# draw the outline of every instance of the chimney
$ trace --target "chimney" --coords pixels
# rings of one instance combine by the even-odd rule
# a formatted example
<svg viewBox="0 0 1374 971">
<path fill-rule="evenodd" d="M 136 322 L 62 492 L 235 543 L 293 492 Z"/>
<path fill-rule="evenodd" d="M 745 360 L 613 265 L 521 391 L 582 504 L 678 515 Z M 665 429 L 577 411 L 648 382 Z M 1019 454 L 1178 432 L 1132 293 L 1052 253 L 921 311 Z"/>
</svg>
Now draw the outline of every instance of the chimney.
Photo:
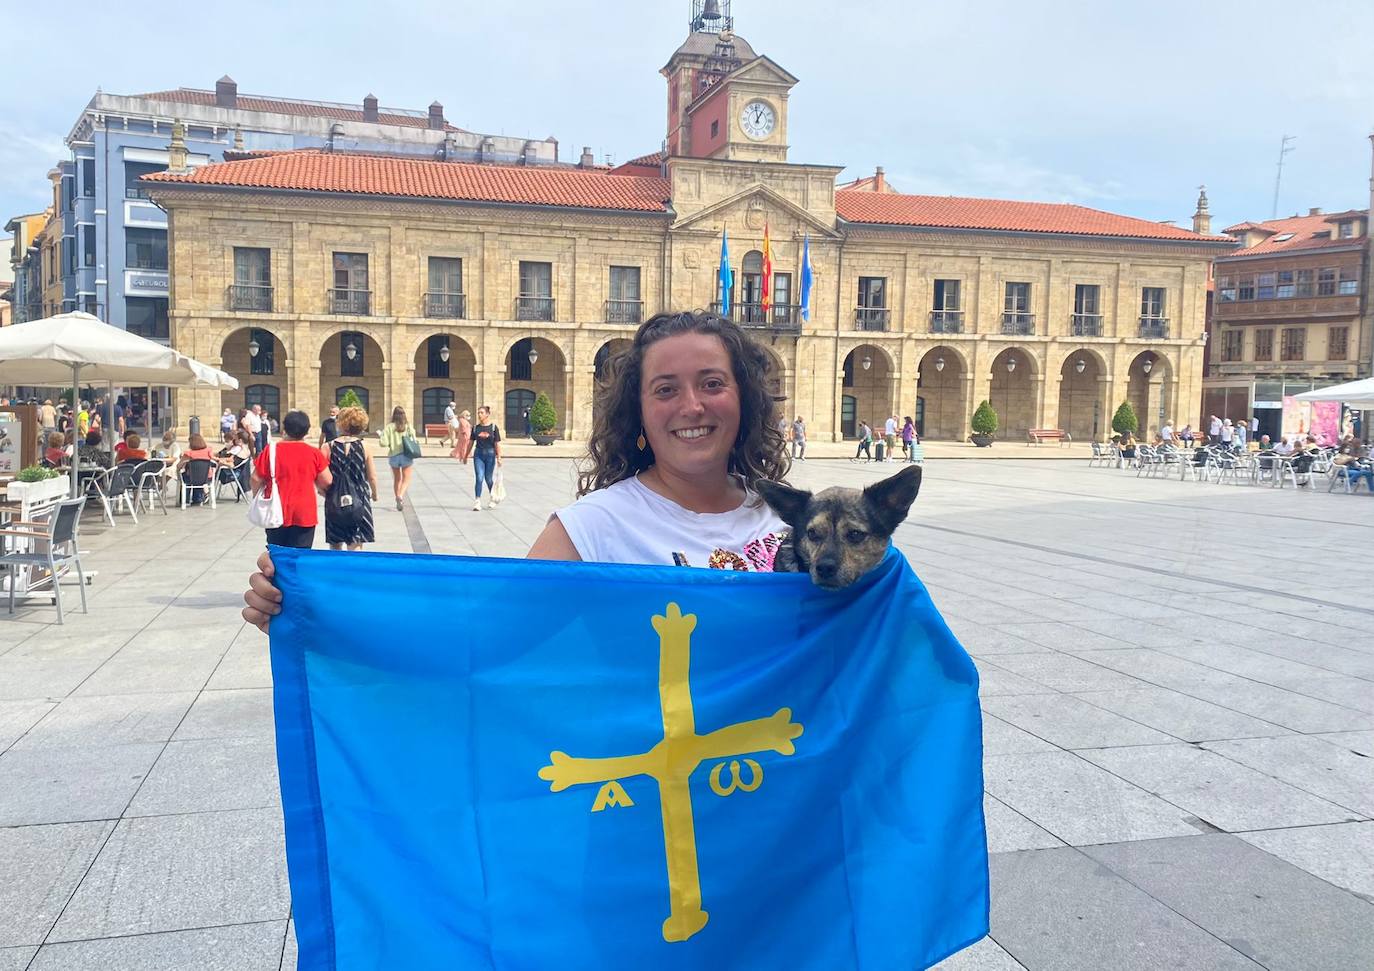
<svg viewBox="0 0 1374 971">
<path fill-rule="evenodd" d="M 1312 216 L 1321 215 L 1322 211 L 1321 207 L 1310 207 L 1308 211 L 1308 216 Z"/>
<path fill-rule="evenodd" d="M 875 170 L 874 181 L 874 191 L 878 193 L 883 193 L 887 191 L 883 166 L 877 166 Z"/>
<path fill-rule="evenodd" d="M 585 169 L 594 167 L 595 163 L 595 159 L 590 147 L 584 145 L 579 162 L 579 167 Z"/>
<path fill-rule="evenodd" d="M 1209 201 L 1205 191 L 1205 185 L 1199 185 L 1199 193 L 1196 210 L 1193 216 L 1193 232 L 1208 236 L 1211 232 L 1210 223 Z"/>
<path fill-rule="evenodd" d="M 243 151 L 245 148 L 245 144 L 242 130 L 240 126 L 236 126 L 234 131 L 233 144 L 234 151 Z"/>
<path fill-rule="evenodd" d="M 434 130 L 443 130 L 445 127 L 445 121 L 443 111 L 443 107 L 439 102 L 435 101 L 428 107 L 428 128 Z"/>
<path fill-rule="evenodd" d="M 374 94 L 368 94 L 363 100 L 363 121 L 376 123 L 379 119 L 379 111 L 378 100 Z"/>
<path fill-rule="evenodd" d="M 168 167 L 167 171 L 173 174 L 187 174 L 190 170 L 188 163 L 188 151 L 185 141 L 185 127 L 179 119 L 174 119 L 171 140 L 168 147 Z"/>
<path fill-rule="evenodd" d="M 215 86 L 216 106 L 229 109 L 237 108 L 237 83 L 230 77 L 226 75 L 217 81 Z"/>
</svg>

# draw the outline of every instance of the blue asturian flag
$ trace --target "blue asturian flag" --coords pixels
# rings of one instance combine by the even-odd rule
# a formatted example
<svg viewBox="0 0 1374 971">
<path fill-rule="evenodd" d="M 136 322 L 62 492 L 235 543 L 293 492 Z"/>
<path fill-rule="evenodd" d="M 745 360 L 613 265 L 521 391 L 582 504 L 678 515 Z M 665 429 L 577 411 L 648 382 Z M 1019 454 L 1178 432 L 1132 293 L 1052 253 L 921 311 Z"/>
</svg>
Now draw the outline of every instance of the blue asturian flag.
<svg viewBox="0 0 1374 971">
<path fill-rule="evenodd" d="M 809 321 L 810 317 L 809 305 L 813 279 L 812 267 L 809 254 L 809 233 L 804 239 L 804 243 L 800 276 L 800 291 L 801 317 L 803 321 Z"/>
<path fill-rule="evenodd" d="M 691 971 L 885 971 L 924 968 L 982 937 L 988 930 L 988 882 L 981 765 L 981 723 L 975 668 L 896 549 L 855 585 L 839 592 L 816 588 L 805 574 L 272 549 L 284 610 L 270 625 L 277 745 L 300 969 L 489 969 L 535 971 L 619 968 Z"/>
<path fill-rule="evenodd" d="M 723 229 L 720 261 L 718 271 L 718 284 L 720 295 L 721 315 L 728 317 L 730 312 L 730 300 L 733 284 L 733 273 L 729 262 L 728 239 L 728 231 Z"/>
</svg>

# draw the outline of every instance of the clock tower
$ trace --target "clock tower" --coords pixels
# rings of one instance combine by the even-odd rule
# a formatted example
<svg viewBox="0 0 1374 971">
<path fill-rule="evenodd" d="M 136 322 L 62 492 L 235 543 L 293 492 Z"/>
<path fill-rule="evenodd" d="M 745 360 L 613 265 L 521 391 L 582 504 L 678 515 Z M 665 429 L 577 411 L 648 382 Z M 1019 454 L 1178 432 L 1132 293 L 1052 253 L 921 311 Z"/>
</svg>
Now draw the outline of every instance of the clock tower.
<svg viewBox="0 0 1374 971">
<path fill-rule="evenodd" d="M 798 80 L 765 56 L 758 55 L 744 39 L 735 34 L 730 0 L 693 0 L 688 38 L 674 53 L 661 72 L 668 81 L 668 126 L 666 142 L 668 156 L 778 162 L 787 161 L 786 120 L 788 94 Z"/>
</svg>

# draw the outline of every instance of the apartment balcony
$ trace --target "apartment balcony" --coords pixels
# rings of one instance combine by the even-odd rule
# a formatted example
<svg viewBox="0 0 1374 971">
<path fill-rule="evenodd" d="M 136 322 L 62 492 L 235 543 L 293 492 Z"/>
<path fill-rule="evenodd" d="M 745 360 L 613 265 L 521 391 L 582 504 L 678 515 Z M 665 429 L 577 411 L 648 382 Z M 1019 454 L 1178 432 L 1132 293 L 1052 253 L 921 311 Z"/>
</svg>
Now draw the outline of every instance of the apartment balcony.
<svg viewBox="0 0 1374 971">
<path fill-rule="evenodd" d="M 1156 317 L 1140 317 L 1138 336 L 1143 339 L 1161 340 L 1168 339 L 1169 335 L 1168 318 Z"/>
<path fill-rule="evenodd" d="M 761 330 L 775 333 L 796 335 L 801 333 L 800 305 L 782 304 L 773 304 L 766 312 L 760 303 L 731 304 L 728 316 L 743 328 L 750 330 Z M 721 304 L 717 301 L 711 305 L 714 312 L 721 313 Z"/>
<path fill-rule="evenodd" d="M 1075 337 L 1103 337 L 1103 314 L 1084 314 L 1076 313 L 1071 315 L 1071 335 Z"/>
<path fill-rule="evenodd" d="M 1035 335 L 1035 314 L 1020 312 L 1004 312 L 1002 316 L 1002 324 L 1001 331 L 1002 335 L 1021 336 Z"/>
<path fill-rule="evenodd" d="M 425 294 L 424 309 L 426 317 L 431 318 L 454 319 L 465 319 L 465 294 L 444 291 L 438 292 L 430 291 Z"/>
<path fill-rule="evenodd" d="M 328 299 L 329 313 L 338 315 L 361 316 L 371 315 L 371 291 L 355 289 L 329 289 L 327 293 Z"/>
<path fill-rule="evenodd" d="M 956 310 L 938 310 L 930 312 L 930 332 L 941 334 L 958 334 L 963 333 L 964 312 Z"/>
<path fill-rule="evenodd" d="M 605 301 L 605 321 L 609 323 L 628 324 L 637 324 L 641 322 L 643 313 L 643 304 L 642 300 L 610 299 Z"/>
<path fill-rule="evenodd" d="M 228 287 L 226 297 L 226 305 L 229 310 L 252 312 L 272 312 L 273 306 L 274 288 L 268 285 L 244 284 L 236 284 Z"/>
<path fill-rule="evenodd" d="M 891 310 L 887 308 L 875 307 L 860 307 L 855 309 L 854 324 L 857 331 L 875 331 L 884 332 L 890 330 Z"/>
<path fill-rule="evenodd" d="M 553 321 L 555 317 L 555 300 L 551 297 L 521 295 L 516 297 L 515 314 L 515 319 L 522 321 Z"/>
</svg>

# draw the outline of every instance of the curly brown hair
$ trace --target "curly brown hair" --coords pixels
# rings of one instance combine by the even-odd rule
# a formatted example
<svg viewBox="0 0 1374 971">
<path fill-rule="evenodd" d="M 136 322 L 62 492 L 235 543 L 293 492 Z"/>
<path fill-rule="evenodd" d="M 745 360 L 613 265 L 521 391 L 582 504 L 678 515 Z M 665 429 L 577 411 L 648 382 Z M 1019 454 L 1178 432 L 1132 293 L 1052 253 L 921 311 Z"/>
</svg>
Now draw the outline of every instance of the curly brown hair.
<svg viewBox="0 0 1374 971">
<path fill-rule="evenodd" d="M 777 405 L 767 386 L 768 355 L 732 320 L 701 310 L 659 314 L 642 323 L 635 335 L 630 348 L 610 358 L 606 378 L 596 388 L 595 420 L 578 480 L 578 497 L 627 479 L 655 465 L 652 446 L 640 449 L 637 442 L 642 428 L 640 397 L 644 351 L 657 341 L 684 333 L 700 333 L 719 337 L 729 354 L 740 400 L 740 425 L 738 438 L 730 454 L 728 471 L 739 475 L 751 491 L 760 480 L 783 481 L 791 465 L 777 419 Z"/>
<path fill-rule="evenodd" d="M 350 436 L 359 436 L 368 428 L 369 416 L 361 407 L 351 406 L 340 410 L 336 419 L 337 428 L 344 434 Z"/>
</svg>

